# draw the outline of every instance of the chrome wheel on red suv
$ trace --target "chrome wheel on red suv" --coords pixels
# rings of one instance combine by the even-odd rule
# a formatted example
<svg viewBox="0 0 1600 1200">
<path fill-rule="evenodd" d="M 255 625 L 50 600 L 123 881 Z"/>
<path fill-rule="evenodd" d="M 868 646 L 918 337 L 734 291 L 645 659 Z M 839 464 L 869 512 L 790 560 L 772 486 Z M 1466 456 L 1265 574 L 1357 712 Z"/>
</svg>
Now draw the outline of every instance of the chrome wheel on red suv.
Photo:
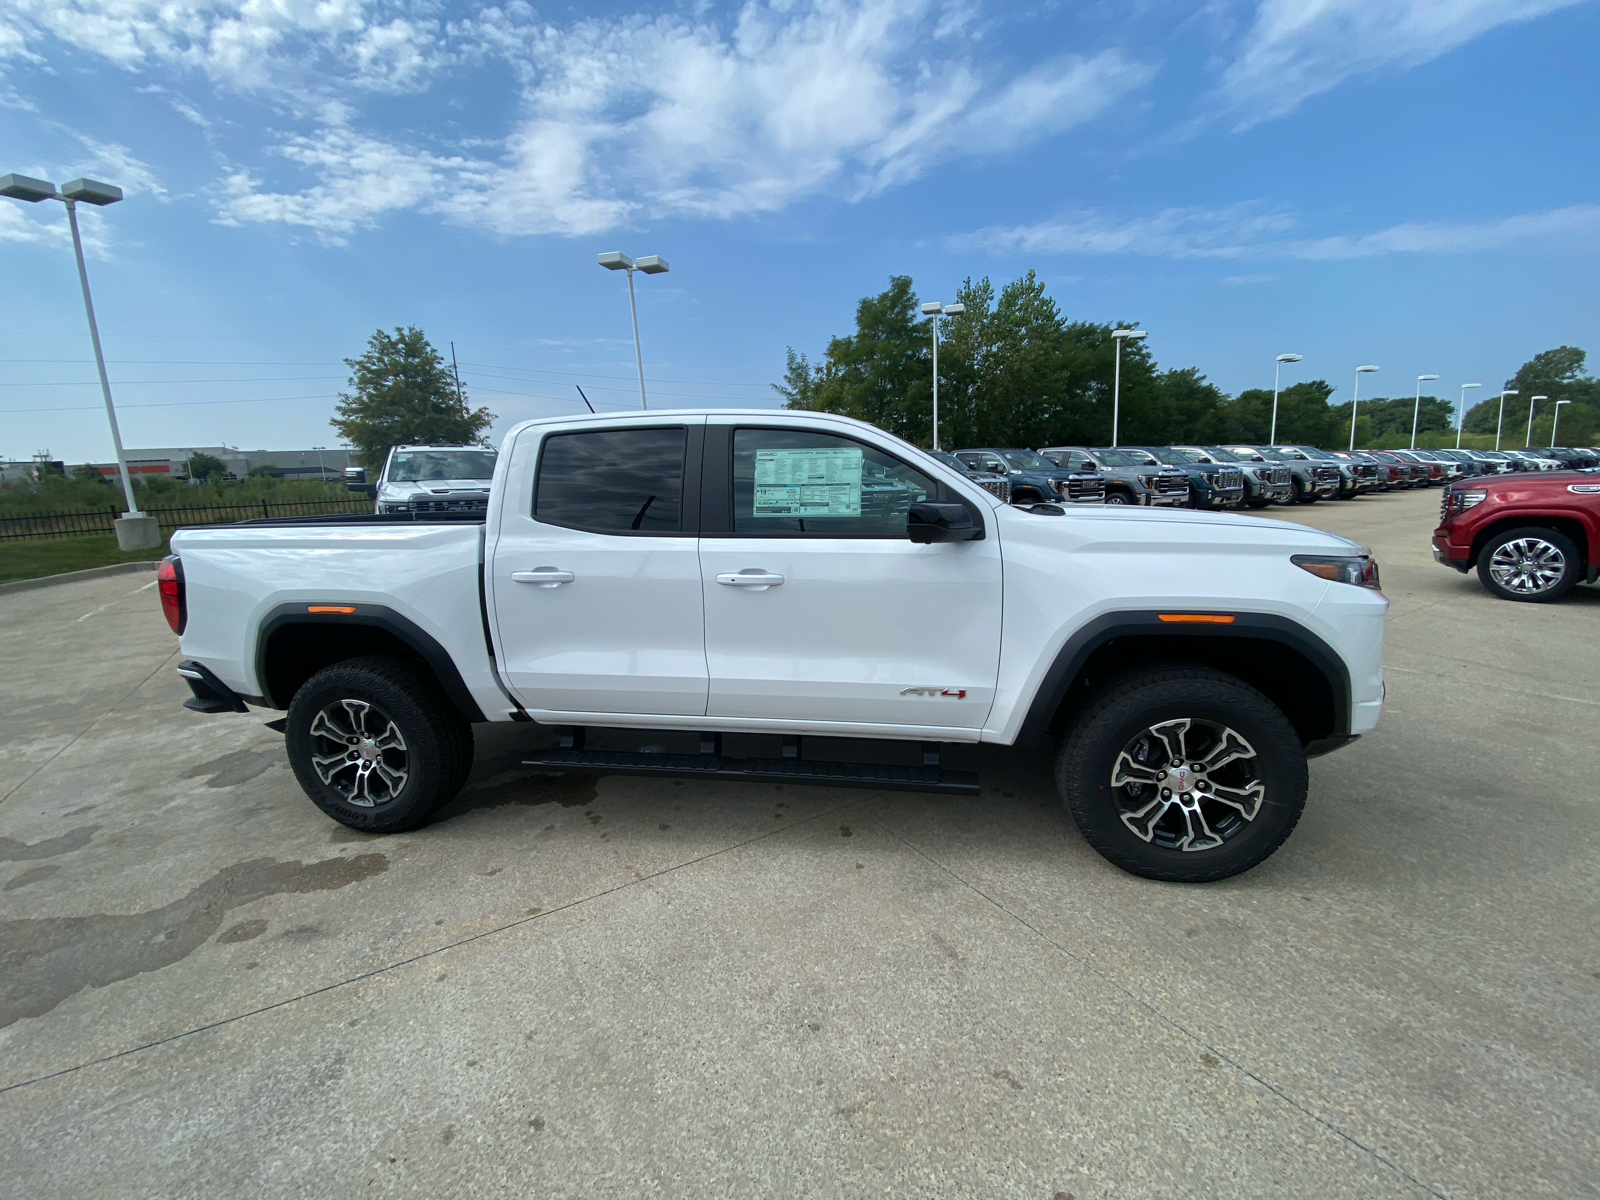
<svg viewBox="0 0 1600 1200">
<path fill-rule="evenodd" d="M 1480 580 L 1491 593 L 1503 599 L 1530 602 L 1545 602 L 1562 596 L 1577 584 L 1581 559 L 1576 547 L 1568 537 L 1552 529 L 1529 527 L 1502 532 L 1489 541 L 1479 555 L 1477 568 Z"/>
</svg>

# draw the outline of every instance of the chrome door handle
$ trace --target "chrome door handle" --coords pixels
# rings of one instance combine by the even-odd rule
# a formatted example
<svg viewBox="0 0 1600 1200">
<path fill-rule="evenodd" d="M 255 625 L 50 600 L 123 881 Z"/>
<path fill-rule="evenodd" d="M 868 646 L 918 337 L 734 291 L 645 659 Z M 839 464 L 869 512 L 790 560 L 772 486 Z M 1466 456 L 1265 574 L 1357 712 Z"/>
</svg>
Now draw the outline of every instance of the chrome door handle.
<svg viewBox="0 0 1600 1200">
<path fill-rule="evenodd" d="M 572 572 L 550 567 L 538 567 L 531 570 L 513 571 L 510 576 L 514 582 L 527 583 L 546 588 L 551 588 L 574 581 L 576 575 Z"/>
<path fill-rule="evenodd" d="M 764 590 L 770 587 L 782 585 L 786 578 L 781 574 L 763 571 L 758 569 L 746 569 L 737 573 L 722 573 L 715 576 L 719 584 L 734 586 L 755 590 Z"/>
</svg>

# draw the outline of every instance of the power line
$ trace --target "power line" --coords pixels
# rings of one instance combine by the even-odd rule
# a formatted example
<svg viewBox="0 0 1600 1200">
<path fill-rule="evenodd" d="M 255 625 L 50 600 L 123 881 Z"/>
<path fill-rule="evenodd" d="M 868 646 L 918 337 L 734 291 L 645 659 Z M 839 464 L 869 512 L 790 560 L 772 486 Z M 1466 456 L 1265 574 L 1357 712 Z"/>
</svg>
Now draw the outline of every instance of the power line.
<svg viewBox="0 0 1600 1200">
<path fill-rule="evenodd" d="M 118 386 L 137 386 L 264 382 L 315 381 L 344 378 L 340 376 L 316 376 L 276 377 L 195 379 L 150 380 L 118 379 Z M 71 387 L 98 386 L 98 380 L 77 381 L 3 382 L 0 387 Z"/>
</svg>

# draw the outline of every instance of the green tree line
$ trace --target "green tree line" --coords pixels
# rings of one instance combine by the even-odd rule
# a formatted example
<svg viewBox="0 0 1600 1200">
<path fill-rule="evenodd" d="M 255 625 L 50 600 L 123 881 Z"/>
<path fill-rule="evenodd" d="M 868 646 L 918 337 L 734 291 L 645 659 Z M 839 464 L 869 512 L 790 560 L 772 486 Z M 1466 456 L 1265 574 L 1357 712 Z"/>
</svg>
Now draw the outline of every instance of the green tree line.
<svg viewBox="0 0 1600 1200">
<path fill-rule="evenodd" d="M 966 280 L 955 297 L 967 311 L 942 321 L 939 355 L 940 442 L 945 446 L 1105 445 L 1111 438 L 1117 324 L 1066 320 L 1033 270 L 996 291 L 990 279 Z M 818 362 L 790 347 L 783 382 L 773 386 L 790 407 L 856 416 L 924 447 L 932 444 L 932 318 L 922 316 L 910 276 L 893 276 L 886 291 L 859 301 L 854 333 L 832 338 Z M 1271 431 L 1273 390 L 1249 388 L 1232 397 L 1208 381 L 1198 367 L 1160 369 L 1146 341 L 1131 341 L 1122 349 L 1119 436 L 1121 444 L 1266 443 Z M 1584 352 L 1565 346 L 1537 356 L 1506 386 L 1575 401 L 1562 412 L 1561 436 L 1565 444 L 1589 444 L 1596 426 L 1596 382 L 1583 374 Z M 1278 397 L 1277 441 L 1339 448 L 1350 441 L 1350 404 L 1329 404 L 1335 388 L 1323 379 L 1290 384 Z M 1415 397 L 1377 397 L 1359 404 L 1356 445 L 1406 445 L 1411 433 Z M 1453 405 L 1439 397 L 1423 396 L 1418 415 L 1419 440 L 1453 430 Z M 1527 410 L 1524 401 L 1518 425 L 1507 408 L 1508 445 L 1521 445 Z M 1468 430 L 1482 426 L 1482 403 L 1468 415 Z M 1589 408 L 1580 415 L 1579 396 L 1588 397 Z"/>
</svg>

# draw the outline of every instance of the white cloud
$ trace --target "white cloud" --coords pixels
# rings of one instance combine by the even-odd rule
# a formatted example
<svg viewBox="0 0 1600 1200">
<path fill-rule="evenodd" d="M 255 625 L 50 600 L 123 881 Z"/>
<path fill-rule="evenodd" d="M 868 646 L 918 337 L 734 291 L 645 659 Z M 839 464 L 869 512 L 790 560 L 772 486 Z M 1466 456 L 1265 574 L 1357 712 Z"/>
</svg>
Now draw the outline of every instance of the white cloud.
<svg viewBox="0 0 1600 1200">
<path fill-rule="evenodd" d="M 522 81 L 522 114 L 497 159 L 442 158 L 353 134 L 346 119 L 277 148 L 320 178 L 301 193 L 260 194 L 254 175 L 234 175 L 226 210 L 229 220 L 289 220 L 338 237 L 388 209 L 416 206 L 499 234 L 590 233 L 665 214 L 720 218 L 780 210 L 805 196 L 829 190 L 855 198 L 906 182 L 943 159 L 1008 152 L 1090 120 L 1150 78 L 1151 69 L 1115 51 L 1054 59 L 1010 81 L 989 79 L 952 36 L 971 15 L 924 0 L 750 0 L 729 29 L 676 16 L 584 20 L 567 29 L 535 23 L 527 10 L 493 10 L 450 29 L 453 35 L 512 64 Z M 331 198 L 368 174 L 345 151 L 354 137 L 367 159 L 418 181 L 352 209 Z"/>
<path fill-rule="evenodd" d="M 954 249 L 1017 255 L 1104 256 L 1124 254 L 1175 259 L 1337 261 L 1400 254 L 1455 254 L 1493 251 L 1511 246 L 1543 243 L 1568 252 L 1594 249 L 1600 230 L 1600 204 L 1579 205 L 1481 222 L 1431 222 L 1399 224 L 1368 234 L 1307 238 L 1285 237 L 1300 226 L 1292 215 L 1250 204 L 1213 209 L 1171 208 L 1146 216 L 1119 219 L 1091 212 L 1029 225 L 987 228 L 949 240 Z M 1259 276 L 1229 276 L 1227 282 L 1257 282 Z"/>
<path fill-rule="evenodd" d="M 1351 77 L 1388 69 L 1403 70 L 1431 61 L 1497 26 L 1536 17 L 1579 2 L 1575 0 L 1262 0 L 1237 56 L 1222 74 L 1219 100 L 1243 128 L 1287 114 L 1309 98 L 1332 89 Z"/>
</svg>

